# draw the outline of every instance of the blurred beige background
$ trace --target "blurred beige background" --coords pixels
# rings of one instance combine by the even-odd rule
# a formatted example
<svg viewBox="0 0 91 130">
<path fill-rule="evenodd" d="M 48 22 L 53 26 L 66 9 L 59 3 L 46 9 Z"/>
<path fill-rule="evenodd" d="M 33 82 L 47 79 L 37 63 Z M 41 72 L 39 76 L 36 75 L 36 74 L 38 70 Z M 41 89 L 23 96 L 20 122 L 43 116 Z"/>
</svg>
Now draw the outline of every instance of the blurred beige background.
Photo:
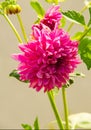
<svg viewBox="0 0 91 130">
<path fill-rule="evenodd" d="M 47 95 L 42 91 L 38 93 L 34 90 L 28 88 L 28 84 L 25 84 L 20 82 L 14 78 L 9 78 L 9 73 L 14 69 L 17 67 L 17 62 L 10 58 L 12 53 L 16 53 L 19 51 L 17 45 L 18 47 L 18 42 L 12 31 L 10 27 L 3 17 L 4 16 L 0 16 L 0 129 L 17 129 L 22 128 L 20 123 L 25 123 L 32 124 L 36 117 L 37 115 L 39 118 L 41 128 L 44 128 L 47 123 L 52 120 L 55 120 Z M 71 114 L 79 112 L 91 112 L 91 71 L 88 71 L 85 65 L 81 64 L 78 68 L 77 71 L 82 72 L 87 76 L 84 78 L 76 78 L 73 86 L 67 90 L 69 107 L 69 111 Z M 36 14 L 32 9 L 29 4 L 31 0 L 18 0 L 20 4 L 23 9 L 21 14 L 27 33 L 28 37 L 30 35 L 31 27 L 31 26 L 36 19 Z M 65 10 L 72 9 L 80 11 L 84 5 L 83 2 L 85 0 L 66 0 L 67 2 L 61 4 L 62 9 Z M 60 113 L 63 113 L 62 102 L 61 92 L 60 92 L 56 99 L 57 103 Z M 21 31 L 16 16 L 10 16 L 10 18 L 14 24 L 21 34 Z M 39 0 L 45 8 L 46 9 L 50 6 L 43 0 Z M 71 32 L 76 31 L 80 29 L 78 24 L 77 26 L 74 26 Z M 88 12 L 86 12 L 84 17 L 88 17 Z"/>
</svg>

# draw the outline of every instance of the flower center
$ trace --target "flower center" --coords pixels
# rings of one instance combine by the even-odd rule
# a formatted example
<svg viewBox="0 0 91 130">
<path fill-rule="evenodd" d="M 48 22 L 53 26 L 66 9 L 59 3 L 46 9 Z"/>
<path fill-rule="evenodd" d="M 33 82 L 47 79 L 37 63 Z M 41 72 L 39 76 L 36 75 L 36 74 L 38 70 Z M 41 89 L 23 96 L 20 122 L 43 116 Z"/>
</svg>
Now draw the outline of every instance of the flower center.
<svg viewBox="0 0 91 130">
<path fill-rule="evenodd" d="M 58 58 L 57 61 L 57 63 L 55 65 L 58 69 L 62 63 L 63 59 L 62 58 Z"/>
<path fill-rule="evenodd" d="M 48 60 L 47 63 L 48 63 L 50 67 L 52 67 L 56 69 L 60 69 L 58 68 L 62 65 L 60 64 L 63 64 L 63 58 L 62 57 L 58 58 L 55 58 L 55 57 L 51 55 L 52 56 L 48 56 Z"/>
<path fill-rule="evenodd" d="M 43 21 L 43 25 L 44 24 L 50 28 L 52 30 L 53 30 L 55 26 L 55 22 L 53 21 L 49 21 L 48 19 L 44 19 Z"/>
</svg>

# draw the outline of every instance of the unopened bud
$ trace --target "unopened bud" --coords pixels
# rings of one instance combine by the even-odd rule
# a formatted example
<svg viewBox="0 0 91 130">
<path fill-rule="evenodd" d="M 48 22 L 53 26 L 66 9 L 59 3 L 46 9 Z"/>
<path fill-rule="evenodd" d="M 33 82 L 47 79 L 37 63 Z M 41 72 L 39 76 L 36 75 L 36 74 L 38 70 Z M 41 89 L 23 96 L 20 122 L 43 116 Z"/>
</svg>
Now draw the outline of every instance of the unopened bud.
<svg viewBox="0 0 91 130">
<path fill-rule="evenodd" d="M 10 14 L 16 14 L 21 12 L 21 8 L 18 4 L 16 5 L 8 5 L 5 10 L 5 11 L 7 15 Z"/>
<path fill-rule="evenodd" d="M 16 13 L 20 13 L 21 11 L 21 7 L 18 5 L 16 5 Z"/>
</svg>

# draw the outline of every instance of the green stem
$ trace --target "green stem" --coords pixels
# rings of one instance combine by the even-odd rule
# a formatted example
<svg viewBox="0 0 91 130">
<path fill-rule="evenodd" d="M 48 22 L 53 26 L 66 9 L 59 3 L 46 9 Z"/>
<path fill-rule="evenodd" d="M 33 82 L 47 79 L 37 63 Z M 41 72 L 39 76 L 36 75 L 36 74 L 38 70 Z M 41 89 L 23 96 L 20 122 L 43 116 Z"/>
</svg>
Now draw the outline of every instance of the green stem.
<svg viewBox="0 0 91 130">
<path fill-rule="evenodd" d="M 69 32 L 73 26 L 74 25 L 73 21 L 69 26 L 67 30 L 67 32 Z"/>
<path fill-rule="evenodd" d="M 51 105 L 55 115 L 58 125 L 60 129 L 60 130 L 64 130 L 63 124 L 58 112 L 54 98 L 51 92 L 47 92 Z"/>
<path fill-rule="evenodd" d="M 91 28 L 87 28 L 89 29 L 85 29 L 82 35 L 78 40 L 81 41 L 91 29 Z"/>
<path fill-rule="evenodd" d="M 3 14 L 4 17 L 11 27 L 15 34 L 19 42 L 22 43 L 22 40 L 19 34 L 14 26 L 6 14 Z"/>
<path fill-rule="evenodd" d="M 67 103 L 66 92 L 65 87 L 62 87 L 62 93 L 63 101 L 64 109 L 64 113 L 66 125 L 66 129 L 69 130 L 69 126 L 68 115 L 68 107 Z"/>
<path fill-rule="evenodd" d="M 19 14 L 17 14 L 17 17 L 22 31 L 25 42 L 28 42 L 28 40 L 24 27 L 22 20 Z"/>
<path fill-rule="evenodd" d="M 80 12 L 81 15 L 88 7 L 86 6 L 84 6 Z"/>
</svg>

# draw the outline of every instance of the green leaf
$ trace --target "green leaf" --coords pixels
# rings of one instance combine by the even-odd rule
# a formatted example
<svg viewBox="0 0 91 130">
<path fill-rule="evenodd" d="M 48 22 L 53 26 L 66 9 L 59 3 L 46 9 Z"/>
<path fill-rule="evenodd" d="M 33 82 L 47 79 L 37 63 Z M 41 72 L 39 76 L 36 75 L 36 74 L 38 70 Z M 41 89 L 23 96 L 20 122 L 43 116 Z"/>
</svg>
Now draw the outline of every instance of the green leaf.
<svg viewBox="0 0 91 130">
<path fill-rule="evenodd" d="M 30 125 L 26 124 L 21 124 L 24 129 L 25 130 L 32 130 L 32 127 Z"/>
<path fill-rule="evenodd" d="M 34 130 L 39 130 L 39 125 L 38 118 L 36 118 L 34 122 Z"/>
<path fill-rule="evenodd" d="M 87 36 L 90 36 L 91 38 L 91 28 L 87 34 Z"/>
<path fill-rule="evenodd" d="M 84 16 L 79 13 L 75 11 L 68 11 L 66 12 L 62 12 L 62 13 L 64 16 L 65 17 L 69 20 L 76 23 L 80 24 L 85 25 L 85 23 Z"/>
<path fill-rule="evenodd" d="M 30 3 L 30 4 L 36 12 L 39 18 L 42 18 L 44 16 L 45 12 L 43 8 L 37 0 L 32 0 Z"/>
<path fill-rule="evenodd" d="M 25 124 L 21 124 L 24 129 L 25 130 L 33 130 L 31 129 L 35 130 L 39 130 L 39 124 L 37 116 L 34 122 L 33 127 L 31 125 Z"/>
<path fill-rule="evenodd" d="M 91 39 L 89 38 L 85 38 L 83 39 L 82 39 L 79 45 L 79 51 L 81 58 L 86 65 L 88 69 L 88 71 L 91 67 Z"/>
<path fill-rule="evenodd" d="M 88 26 L 91 25 L 91 6 L 89 9 L 89 13 L 90 19 L 89 18 Z"/>
<path fill-rule="evenodd" d="M 79 114 L 74 114 L 69 116 L 69 121 L 71 124 L 71 128 L 73 129 L 80 128 L 87 129 L 91 129 L 91 114 L 89 113 L 77 113 Z"/>
<path fill-rule="evenodd" d="M 28 80 L 24 81 L 22 81 L 20 80 L 20 76 L 15 68 L 9 75 L 11 77 L 13 77 L 22 82 L 29 83 L 29 81 Z"/>
</svg>

